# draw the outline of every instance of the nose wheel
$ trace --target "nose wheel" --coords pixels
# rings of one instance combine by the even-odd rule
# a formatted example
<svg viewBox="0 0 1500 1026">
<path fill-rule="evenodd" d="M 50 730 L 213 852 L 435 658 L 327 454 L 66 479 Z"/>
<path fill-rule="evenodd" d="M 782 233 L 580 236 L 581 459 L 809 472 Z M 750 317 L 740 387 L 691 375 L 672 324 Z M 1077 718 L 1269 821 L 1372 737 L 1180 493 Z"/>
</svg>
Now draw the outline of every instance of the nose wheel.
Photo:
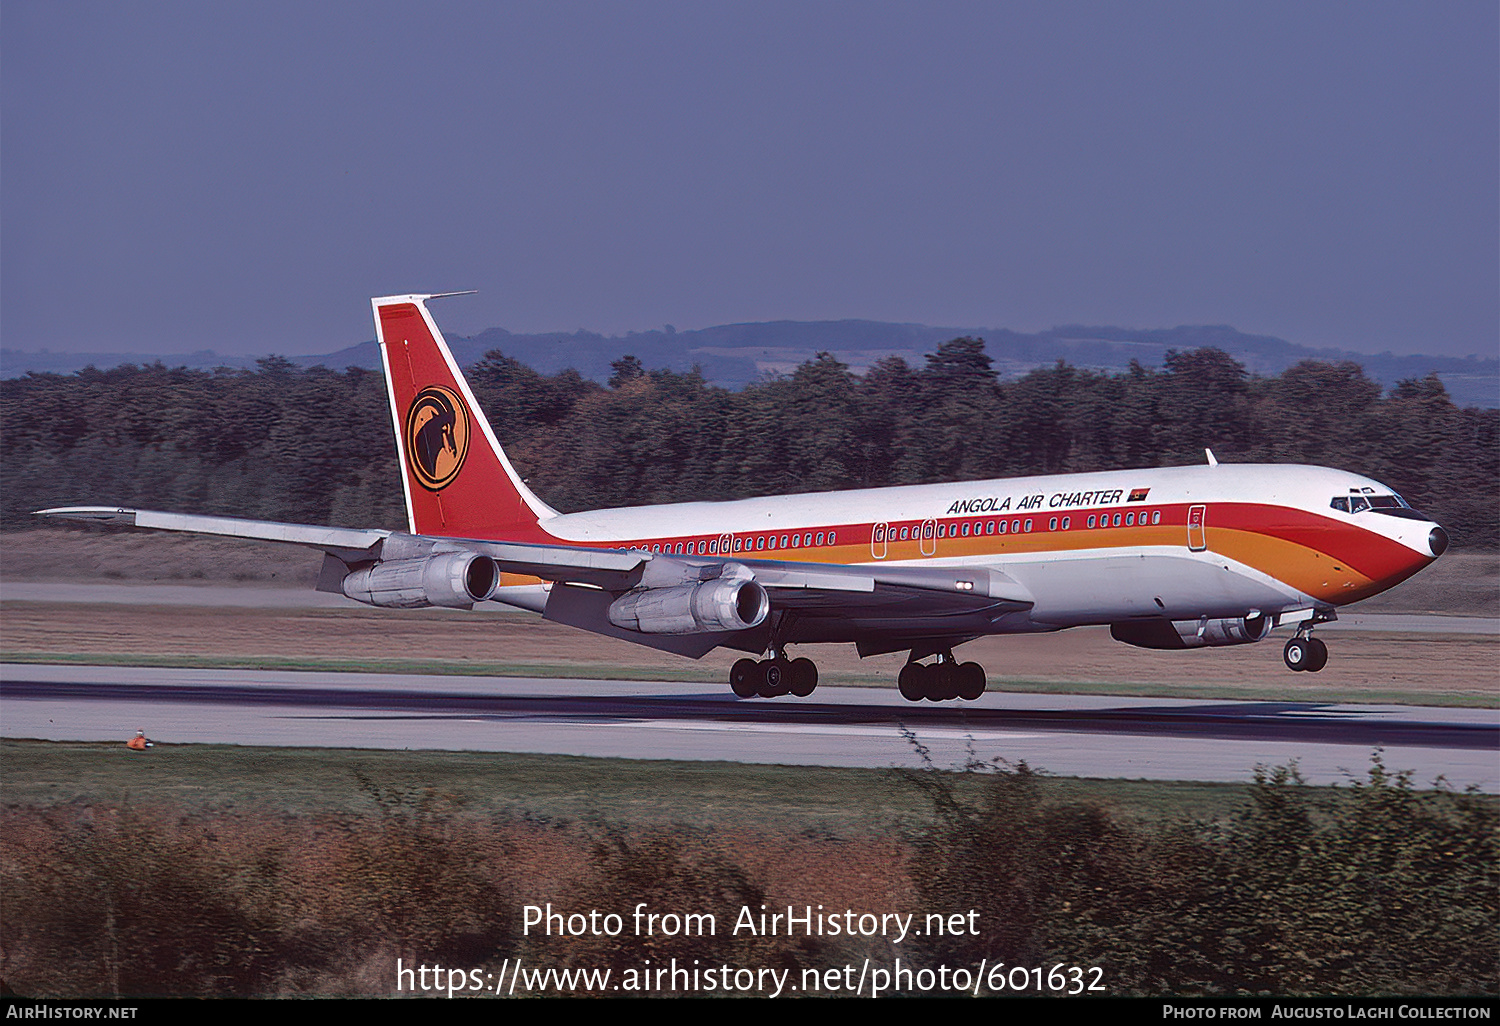
<svg viewBox="0 0 1500 1026">
<path fill-rule="evenodd" d="M 1284 661 L 1289 669 L 1299 672 L 1317 672 L 1323 669 L 1328 659 L 1328 650 L 1326 644 L 1319 639 L 1309 636 L 1297 636 L 1288 641 L 1284 649 Z"/>
</svg>

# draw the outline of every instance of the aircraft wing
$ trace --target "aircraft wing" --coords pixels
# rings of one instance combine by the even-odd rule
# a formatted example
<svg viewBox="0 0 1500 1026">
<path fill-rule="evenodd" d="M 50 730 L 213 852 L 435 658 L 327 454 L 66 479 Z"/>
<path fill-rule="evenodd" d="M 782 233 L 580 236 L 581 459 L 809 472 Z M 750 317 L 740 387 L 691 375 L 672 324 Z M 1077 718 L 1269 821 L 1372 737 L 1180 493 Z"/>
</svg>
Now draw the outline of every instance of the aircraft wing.
<svg viewBox="0 0 1500 1026">
<path fill-rule="evenodd" d="M 469 551 L 491 557 L 505 573 L 530 576 L 557 583 L 580 584 L 616 591 L 708 580 L 721 576 L 727 566 L 744 566 L 756 582 L 775 594 L 779 602 L 802 608 L 827 605 L 833 595 L 872 594 L 882 589 L 940 592 L 983 604 L 996 600 L 1018 605 L 1031 605 L 1032 597 L 1020 584 L 997 570 L 978 567 L 935 568 L 898 566 L 819 564 L 769 560 L 668 556 L 644 551 L 532 544 L 414 535 L 380 529 L 349 529 L 111 507 L 65 507 L 36 511 L 38 516 L 108 525 L 278 542 L 318 549 L 350 565 L 406 557 L 426 552 Z"/>
<path fill-rule="evenodd" d="M 631 579 L 652 556 L 644 552 L 524 544 L 413 535 L 381 529 L 348 529 L 110 507 L 65 507 L 37 511 L 35 515 L 90 523 L 288 543 L 321 550 L 350 567 L 387 560 L 404 559 L 445 552 L 468 551 L 491 557 L 503 572 L 624 591 L 635 585 Z"/>
<path fill-rule="evenodd" d="M 213 516 L 188 515 L 113 507 L 62 507 L 38 511 L 34 515 L 58 519 L 106 525 L 192 533 L 297 544 L 356 559 L 373 557 L 368 553 L 377 552 L 382 542 L 392 532 L 381 530 L 361 530 L 321 527 Z"/>
<path fill-rule="evenodd" d="M 494 590 L 492 584 L 465 592 L 462 580 L 475 556 L 487 557 L 498 571 L 553 583 L 542 611 L 547 618 L 606 635 L 695 657 L 725 643 L 741 647 L 731 636 L 741 634 L 727 627 L 662 633 L 631 629 L 611 620 L 610 604 L 626 593 L 659 595 L 721 580 L 738 583 L 752 581 L 764 590 L 772 606 L 806 620 L 843 621 L 873 629 L 918 617 L 933 627 L 947 617 L 953 632 L 972 632 L 975 616 L 987 620 L 1031 607 L 1033 600 L 1026 588 L 998 569 L 973 566 L 952 567 L 816 564 L 785 561 L 672 555 L 635 550 L 520 543 L 407 534 L 377 529 L 348 529 L 110 507 L 66 507 L 37 511 L 39 516 L 108 525 L 296 544 L 326 553 L 317 589 L 380 605 L 407 606 L 444 605 L 465 608 Z M 746 633 L 747 650 L 760 645 Z M 439 580 L 428 573 L 436 566 Z M 446 589 L 439 598 L 432 588 Z"/>
</svg>

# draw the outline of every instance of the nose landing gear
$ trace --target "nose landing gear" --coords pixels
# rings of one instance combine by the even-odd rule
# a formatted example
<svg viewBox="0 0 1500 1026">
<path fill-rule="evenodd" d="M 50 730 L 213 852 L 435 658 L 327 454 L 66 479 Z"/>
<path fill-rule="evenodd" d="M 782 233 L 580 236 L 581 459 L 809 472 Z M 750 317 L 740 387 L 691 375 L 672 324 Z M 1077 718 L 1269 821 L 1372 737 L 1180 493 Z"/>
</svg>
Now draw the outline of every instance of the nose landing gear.
<svg viewBox="0 0 1500 1026">
<path fill-rule="evenodd" d="M 1285 644 L 1283 655 L 1286 666 L 1296 672 L 1319 672 L 1327 665 L 1329 654 L 1326 644 L 1312 635 L 1313 629 L 1319 624 L 1334 621 L 1337 617 L 1333 610 L 1310 610 L 1295 614 L 1284 614 L 1278 621 L 1282 624 L 1296 623 L 1297 627 L 1293 638 Z"/>
<path fill-rule="evenodd" d="M 1288 668 L 1294 671 L 1318 672 L 1323 669 L 1327 662 L 1329 653 L 1325 643 L 1307 633 L 1299 631 L 1298 635 L 1288 641 L 1284 649 L 1284 660 Z"/>
</svg>

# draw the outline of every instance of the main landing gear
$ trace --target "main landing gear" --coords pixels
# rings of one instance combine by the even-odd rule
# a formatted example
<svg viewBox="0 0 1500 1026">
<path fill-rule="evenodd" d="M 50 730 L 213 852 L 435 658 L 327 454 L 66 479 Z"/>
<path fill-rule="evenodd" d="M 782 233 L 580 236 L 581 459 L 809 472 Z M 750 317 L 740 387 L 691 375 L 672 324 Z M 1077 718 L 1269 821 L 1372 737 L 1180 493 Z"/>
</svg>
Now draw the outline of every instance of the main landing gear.
<svg viewBox="0 0 1500 1026">
<path fill-rule="evenodd" d="M 924 665 L 910 660 L 901 670 L 898 680 L 900 694 L 909 701 L 920 701 L 924 699 L 935 702 L 959 699 L 974 701 L 984 692 L 986 685 L 985 673 L 982 666 L 974 662 L 957 663 L 951 651 L 939 652 L 935 663 Z"/>
<path fill-rule="evenodd" d="M 986 676 L 982 666 L 974 662 L 958 663 L 950 649 L 936 652 L 935 662 L 924 665 L 911 658 L 900 672 L 898 680 L 900 693 L 908 700 L 937 702 L 958 699 L 977 700 L 986 690 Z M 818 672 L 814 663 L 806 658 L 788 659 L 780 648 L 772 647 L 770 658 L 760 660 L 745 658 L 734 663 L 730 672 L 730 683 L 733 693 L 740 698 L 772 698 L 787 695 L 806 697 L 812 694 L 818 684 Z"/>
<path fill-rule="evenodd" d="M 731 668 L 730 683 L 734 694 L 740 698 L 761 697 L 770 698 L 790 694 L 802 697 L 810 696 L 817 686 L 818 676 L 816 666 L 810 659 L 802 658 L 788 660 L 780 652 L 765 660 L 740 659 Z"/>
</svg>

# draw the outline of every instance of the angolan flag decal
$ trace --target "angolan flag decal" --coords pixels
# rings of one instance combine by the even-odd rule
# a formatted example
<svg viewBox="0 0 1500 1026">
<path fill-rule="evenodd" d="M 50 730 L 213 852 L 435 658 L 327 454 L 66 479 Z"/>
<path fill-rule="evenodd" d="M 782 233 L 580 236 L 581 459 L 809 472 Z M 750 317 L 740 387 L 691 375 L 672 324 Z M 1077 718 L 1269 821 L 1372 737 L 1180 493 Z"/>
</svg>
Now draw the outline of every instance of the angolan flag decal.
<svg viewBox="0 0 1500 1026">
<path fill-rule="evenodd" d="M 1149 488 L 1138 488 L 1130 491 L 1127 502 L 1138 502 L 1145 501 L 1149 492 Z"/>
</svg>

